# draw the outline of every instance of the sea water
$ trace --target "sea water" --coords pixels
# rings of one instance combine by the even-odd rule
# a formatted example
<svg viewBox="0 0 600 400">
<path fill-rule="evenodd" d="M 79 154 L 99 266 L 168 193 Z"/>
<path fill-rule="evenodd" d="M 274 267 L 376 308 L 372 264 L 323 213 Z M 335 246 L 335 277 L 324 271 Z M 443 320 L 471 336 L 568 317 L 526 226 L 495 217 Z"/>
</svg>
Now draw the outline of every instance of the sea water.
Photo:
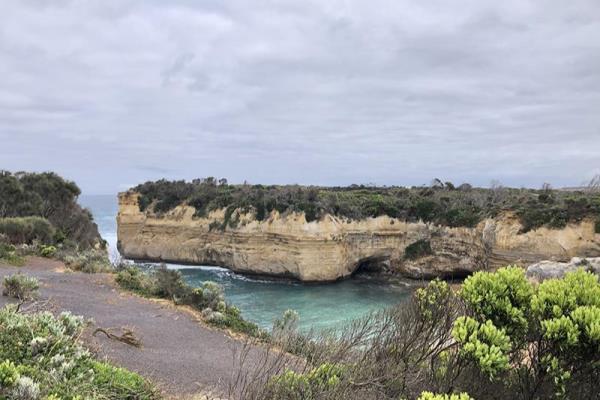
<svg viewBox="0 0 600 400">
<path fill-rule="evenodd" d="M 300 329 L 321 329 L 334 328 L 345 322 L 364 316 L 371 312 L 402 302 L 409 297 L 413 289 L 413 285 L 399 282 L 393 284 L 370 278 L 358 276 L 338 282 L 323 284 L 304 284 L 293 281 L 261 278 L 241 275 L 219 267 L 167 264 L 169 268 L 179 269 L 187 282 L 197 287 L 205 281 L 216 281 L 224 287 L 227 301 L 239 307 L 245 318 L 256 323 L 263 328 L 270 329 L 274 320 L 282 315 L 285 310 L 292 309 L 298 312 L 300 319 Z M 112 259 L 118 258 L 116 224 L 116 216 L 118 209 L 117 198 L 116 196 L 81 196 L 80 203 L 91 210 L 103 238 L 108 242 Z"/>
</svg>

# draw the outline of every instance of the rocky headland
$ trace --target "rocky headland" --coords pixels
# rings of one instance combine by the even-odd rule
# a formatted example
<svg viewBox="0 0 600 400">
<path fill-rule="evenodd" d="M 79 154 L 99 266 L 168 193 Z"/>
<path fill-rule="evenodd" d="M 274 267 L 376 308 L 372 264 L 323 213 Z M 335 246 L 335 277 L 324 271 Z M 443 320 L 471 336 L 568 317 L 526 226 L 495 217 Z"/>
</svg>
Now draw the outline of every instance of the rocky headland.
<svg viewBox="0 0 600 400">
<path fill-rule="evenodd" d="M 240 273 L 287 277 L 309 282 L 332 281 L 347 277 L 360 270 L 369 270 L 420 279 L 439 277 L 463 277 L 477 270 L 490 269 L 509 264 L 529 265 L 543 260 L 568 261 L 573 257 L 600 257 L 600 234 L 596 233 L 595 221 L 589 217 L 569 224 L 559 229 L 542 227 L 524 232 L 520 221 L 512 212 L 503 212 L 492 218 L 485 218 L 472 227 L 450 227 L 432 223 L 408 222 L 386 216 L 380 216 L 354 220 L 327 214 L 308 223 L 304 213 L 271 211 L 263 220 L 257 220 L 254 213 L 236 209 L 236 226 L 217 227 L 227 212 L 226 208 L 214 210 L 201 217 L 196 216 L 194 207 L 182 203 L 165 213 L 157 214 L 148 209 L 141 211 L 138 192 L 128 191 L 119 195 L 118 240 L 120 250 L 124 257 L 145 260 L 223 266 Z"/>
</svg>

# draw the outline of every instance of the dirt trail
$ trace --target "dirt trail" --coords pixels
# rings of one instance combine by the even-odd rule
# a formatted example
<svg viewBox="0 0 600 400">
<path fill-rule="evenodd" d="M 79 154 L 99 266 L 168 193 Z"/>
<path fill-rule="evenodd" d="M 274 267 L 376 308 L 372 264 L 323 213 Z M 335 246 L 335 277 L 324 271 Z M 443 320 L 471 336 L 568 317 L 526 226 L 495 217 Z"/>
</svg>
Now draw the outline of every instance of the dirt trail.
<svg viewBox="0 0 600 400">
<path fill-rule="evenodd" d="M 184 398 L 200 392 L 205 393 L 211 392 L 220 395 L 224 394 L 232 377 L 234 367 L 233 352 L 242 350 L 243 344 L 241 340 L 233 339 L 224 332 L 202 325 L 191 312 L 176 307 L 167 302 L 158 302 L 119 291 L 110 274 L 88 274 L 64 271 L 61 263 L 45 259 L 33 258 L 23 267 L 0 266 L 0 280 L 5 276 L 19 271 L 38 278 L 41 285 L 39 304 L 44 304 L 44 308 L 54 312 L 67 311 L 95 320 L 83 340 L 100 357 L 137 372 L 155 382 L 171 398 Z M 130 327 L 142 341 L 142 347 L 138 348 L 108 338 L 101 333 L 94 337 L 90 334 L 96 327 L 109 328 Z M 247 364 L 250 369 L 259 362 L 263 351 L 260 347 L 252 347 Z M 11 300 L 0 295 L 0 308 Z"/>
</svg>

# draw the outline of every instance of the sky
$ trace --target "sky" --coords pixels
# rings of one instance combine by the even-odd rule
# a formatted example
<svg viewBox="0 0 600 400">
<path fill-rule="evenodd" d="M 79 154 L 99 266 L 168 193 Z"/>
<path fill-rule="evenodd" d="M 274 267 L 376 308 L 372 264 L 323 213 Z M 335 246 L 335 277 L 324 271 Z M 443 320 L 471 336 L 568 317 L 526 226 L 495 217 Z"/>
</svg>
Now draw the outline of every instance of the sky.
<svg viewBox="0 0 600 400">
<path fill-rule="evenodd" d="M 546 181 L 556 187 L 578 185 L 600 173 L 600 2 L 596 0 L 458 0 L 454 1 L 358 0 L 145 0 L 2 0 L 0 19 L 0 170 L 55 171 L 77 182 L 85 194 L 111 194 L 147 180 L 225 177 L 231 182 L 262 183 L 420 185 L 435 179 L 486 186 L 494 179 L 507 186 L 539 187 Z"/>
</svg>

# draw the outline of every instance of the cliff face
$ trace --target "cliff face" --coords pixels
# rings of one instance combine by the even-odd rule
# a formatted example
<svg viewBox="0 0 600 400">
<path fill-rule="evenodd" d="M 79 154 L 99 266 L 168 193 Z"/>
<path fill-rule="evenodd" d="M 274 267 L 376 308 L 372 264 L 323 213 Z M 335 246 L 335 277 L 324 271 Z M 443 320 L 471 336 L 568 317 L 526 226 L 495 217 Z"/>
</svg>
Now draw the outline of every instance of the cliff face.
<svg viewBox="0 0 600 400">
<path fill-rule="evenodd" d="M 474 271 L 513 263 L 528 264 L 546 259 L 566 261 L 575 256 L 600 256 L 600 235 L 594 233 L 594 222 L 586 221 L 557 230 L 543 228 L 523 234 L 518 233 L 521 227 L 518 219 L 509 214 L 483 221 L 476 228 L 453 228 L 421 223 L 408 223 L 384 216 L 356 221 L 349 221 L 328 215 L 320 220 L 307 223 L 303 214 L 280 215 L 275 212 L 263 222 L 256 221 L 252 214 L 240 214 L 236 228 L 210 229 L 210 224 L 224 220 L 224 210 L 216 211 L 204 218 L 194 218 L 194 207 L 180 206 L 161 217 L 139 211 L 137 193 L 127 192 L 119 195 L 118 234 L 120 252 L 127 258 L 223 266 L 237 272 L 289 277 L 305 281 L 331 281 L 349 276 L 359 268 L 378 269 L 415 278 L 430 278 L 438 276 L 459 277 Z M 405 248 L 420 240 L 430 242 L 432 253 L 415 259 L 405 257 Z"/>
</svg>

